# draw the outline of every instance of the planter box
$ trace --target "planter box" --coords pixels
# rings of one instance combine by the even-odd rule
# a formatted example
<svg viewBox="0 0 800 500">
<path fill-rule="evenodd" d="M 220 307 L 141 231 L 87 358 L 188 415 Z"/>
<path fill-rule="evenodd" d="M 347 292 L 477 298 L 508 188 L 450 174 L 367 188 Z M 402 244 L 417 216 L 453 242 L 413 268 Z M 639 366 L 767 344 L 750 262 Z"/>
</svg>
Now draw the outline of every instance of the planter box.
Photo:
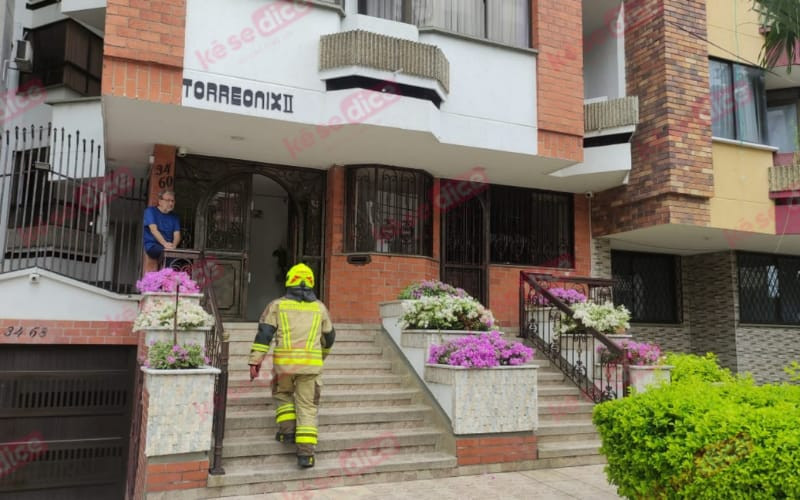
<svg viewBox="0 0 800 500">
<path fill-rule="evenodd" d="M 140 310 L 152 307 L 158 304 L 158 303 L 167 302 L 174 304 L 175 300 L 175 293 L 161 292 L 146 292 L 141 294 L 142 296 L 140 303 Z M 199 304 L 200 300 L 203 296 L 202 294 L 180 294 L 178 298 Z"/>
<path fill-rule="evenodd" d="M 674 367 L 670 365 L 640 366 L 636 366 L 630 365 L 630 387 L 637 393 L 645 392 L 652 385 L 663 383 L 670 383 L 671 379 L 671 371 Z M 602 372 L 599 364 L 596 364 L 596 376 L 602 376 L 602 381 L 603 387 L 610 382 L 617 395 L 617 399 L 622 397 L 622 365 L 607 365 Z M 606 371 L 609 370 L 611 380 L 606 382 Z"/>
<path fill-rule="evenodd" d="M 421 379 L 424 377 L 425 366 L 427 363 L 431 344 L 440 345 L 460 337 L 475 335 L 488 332 L 479 331 L 457 330 L 423 330 L 411 329 L 411 330 L 401 330 L 400 342 L 399 346 L 404 355 Z"/>
<path fill-rule="evenodd" d="M 149 395 L 149 402 L 147 412 L 147 423 L 145 453 L 147 457 L 210 451 L 212 436 L 213 404 L 215 377 L 220 373 L 219 369 L 211 367 L 180 370 L 156 370 L 140 367 L 145 374 L 145 386 Z"/>
<path fill-rule="evenodd" d="M 211 331 L 210 327 L 203 329 L 177 330 L 177 337 L 179 345 L 188 344 L 194 344 L 205 345 L 207 333 Z M 153 341 L 158 342 L 164 341 L 173 342 L 173 331 L 171 327 L 167 328 L 149 329 L 143 330 L 145 337 L 145 344 L 148 345 Z"/>
<path fill-rule="evenodd" d="M 506 366 L 491 368 L 472 369 L 446 365 L 426 364 L 424 378 L 433 394 L 451 420 L 454 433 L 458 435 L 532 431 L 538 427 L 537 388 L 537 365 Z"/>
</svg>

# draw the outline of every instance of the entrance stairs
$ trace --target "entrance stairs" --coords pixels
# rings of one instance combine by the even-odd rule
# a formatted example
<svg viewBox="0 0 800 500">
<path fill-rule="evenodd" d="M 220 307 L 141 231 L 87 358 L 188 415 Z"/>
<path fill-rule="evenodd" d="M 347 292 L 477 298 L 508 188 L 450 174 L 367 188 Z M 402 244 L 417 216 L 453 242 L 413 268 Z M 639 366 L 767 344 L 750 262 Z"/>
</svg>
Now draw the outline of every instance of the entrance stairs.
<svg viewBox="0 0 800 500">
<path fill-rule="evenodd" d="M 315 468 L 301 469 L 296 465 L 294 446 L 275 442 L 274 402 L 270 390 L 271 365 L 265 360 L 260 377 L 250 383 L 247 360 L 256 331 L 256 323 L 235 323 L 225 325 L 230 336 L 229 389 L 223 455 L 224 475 L 208 476 L 209 493 L 219 497 L 257 494 L 271 492 L 322 489 L 346 485 L 432 478 L 434 470 L 452 470 L 456 465 L 456 457 L 436 450 L 442 432 L 434 424 L 432 408 L 424 404 L 420 389 L 383 350 L 376 341 L 380 326 L 336 325 L 336 343 L 324 366 L 319 416 L 319 440 Z"/>
<path fill-rule="evenodd" d="M 297 466 L 293 446 L 275 442 L 274 401 L 271 396 L 271 356 L 264 361 L 259 378 L 250 383 L 247 359 L 257 328 L 255 323 L 231 323 L 224 326 L 230 337 L 229 384 L 223 456 L 224 475 L 209 476 L 207 497 L 243 496 L 274 492 L 304 491 L 350 485 L 420 479 L 458 475 L 456 456 L 442 451 L 442 431 L 432 407 L 428 405 L 420 387 L 403 361 L 378 341 L 382 331 L 378 325 L 336 325 L 336 343 L 325 363 L 319 415 L 319 440 L 315 468 L 301 469 Z M 576 388 L 546 361 L 536 360 L 539 365 L 539 459 L 534 467 L 543 468 L 604 463 L 604 457 L 598 454 L 599 439 L 591 423 L 592 403 L 584 399 Z"/>
</svg>

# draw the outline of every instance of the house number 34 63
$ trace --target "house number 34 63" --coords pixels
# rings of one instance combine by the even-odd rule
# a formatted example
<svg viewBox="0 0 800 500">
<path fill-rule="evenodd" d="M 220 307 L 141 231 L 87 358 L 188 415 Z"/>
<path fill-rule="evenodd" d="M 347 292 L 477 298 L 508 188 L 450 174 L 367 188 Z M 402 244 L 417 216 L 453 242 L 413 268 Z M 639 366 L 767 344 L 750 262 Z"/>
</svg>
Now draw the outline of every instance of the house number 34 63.
<svg viewBox="0 0 800 500">
<path fill-rule="evenodd" d="M 4 336 L 8 337 L 15 336 L 20 337 L 26 334 L 25 327 L 21 326 L 9 326 L 5 328 Z M 32 338 L 38 337 L 43 338 L 47 335 L 48 327 L 42 327 L 36 326 L 28 329 L 27 331 L 27 335 Z"/>
</svg>

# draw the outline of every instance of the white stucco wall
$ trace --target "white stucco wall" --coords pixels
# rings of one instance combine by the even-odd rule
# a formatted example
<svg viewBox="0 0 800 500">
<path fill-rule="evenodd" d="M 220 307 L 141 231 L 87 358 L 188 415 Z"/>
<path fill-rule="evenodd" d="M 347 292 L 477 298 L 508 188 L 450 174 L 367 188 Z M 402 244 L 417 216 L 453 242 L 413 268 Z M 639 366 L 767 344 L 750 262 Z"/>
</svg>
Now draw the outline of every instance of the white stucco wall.
<svg viewBox="0 0 800 500">
<path fill-rule="evenodd" d="M 136 315 L 139 297 L 135 295 L 127 296 L 104 291 L 44 270 L 34 268 L 0 275 L 0 318 L 19 318 L 51 320 L 100 321 L 132 321 Z M 37 275 L 35 282 L 30 278 Z"/>
</svg>

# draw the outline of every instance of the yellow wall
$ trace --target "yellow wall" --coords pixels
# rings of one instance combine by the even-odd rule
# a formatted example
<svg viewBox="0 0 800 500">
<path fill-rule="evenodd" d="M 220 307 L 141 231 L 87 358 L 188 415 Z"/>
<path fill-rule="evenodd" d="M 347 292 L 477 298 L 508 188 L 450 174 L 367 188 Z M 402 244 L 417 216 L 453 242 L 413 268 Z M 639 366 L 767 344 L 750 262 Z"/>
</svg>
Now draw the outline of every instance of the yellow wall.
<svg viewBox="0 0 800 500">
<path fill-rule="evenodd" d="M 747 64 L 754 64 L 758 62 L 759 55 L 763 41 L 763 37 L 759 32 L 759 15 L 752 8 L 752 0 L 707 0 L 707 23 L 709 46 L 709 55 L 723 59 L 741 62 Z"/>
<path fill-rule="evenodd" d="M 768 170 L 772 163 L 772 152 L 746 147 L 714 142 L 713 149 L 714 196 L 710 201 L 711 218 L 710 227 L 770 234 L 774 234 L 774 203 L 769 198 Z"/>
</svg>

